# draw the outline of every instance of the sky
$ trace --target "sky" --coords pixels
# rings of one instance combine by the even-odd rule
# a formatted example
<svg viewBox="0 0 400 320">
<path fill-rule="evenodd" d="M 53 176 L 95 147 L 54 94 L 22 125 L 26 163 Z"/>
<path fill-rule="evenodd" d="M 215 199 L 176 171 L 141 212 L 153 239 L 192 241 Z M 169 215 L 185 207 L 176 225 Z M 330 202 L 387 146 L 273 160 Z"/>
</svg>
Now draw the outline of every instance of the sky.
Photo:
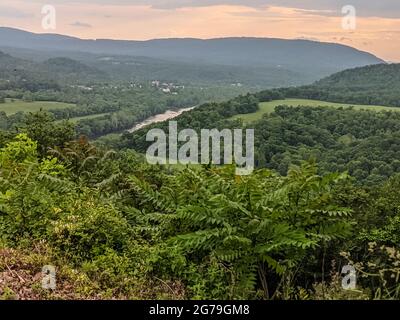
<svg viewBox="0 0 400 320">
<path fill-rule="evenodd" d="M 307 39 L 328 42 L 342 43 L 374 54 L 388 61 L 400 62 L 400 0 L 394 0 L 67 0 L 0 0 L 0 26 L 12 27 L 39 33 L 55 33 L 91 39 L 108 38 L 115 39 L 142 40 L 173 37 L 212 38 L 238 36 L 267 37 L 293 39 Z M 43 5 L 52 5 L 55 9 L 55 29 L 43 28 L 42 20 L 48 17 L 48 12 L 42 13 Z"/>
</svg>

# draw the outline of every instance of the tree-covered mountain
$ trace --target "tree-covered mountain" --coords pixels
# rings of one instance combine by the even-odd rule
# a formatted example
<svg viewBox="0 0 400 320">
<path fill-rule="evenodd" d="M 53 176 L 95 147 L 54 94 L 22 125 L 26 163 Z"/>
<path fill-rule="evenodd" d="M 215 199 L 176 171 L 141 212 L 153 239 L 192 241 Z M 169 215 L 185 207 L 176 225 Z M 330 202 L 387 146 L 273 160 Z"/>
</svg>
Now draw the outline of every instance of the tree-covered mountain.
<svg viewBox="0 0 400 320">
<path fill-rule="evenodd" d="M 36 62 L 15 57 L 0 51 L 0 76 L 1 88 L 4 89 L 17 87 L 32 91 L 43 89 L 59 88 L 59 84 L 74 84 L 79 83 L 83 84 L 89 82 L 100 82 L 109 78 L 106 73 L 77 61 L 67 58 L 53 58 L 40 62 Z"/>
<path fill-rule="evenodd" d="M 78 82 L 82 81 L 85 82 L 90 81 L 99 82 L 108 79 L 108 75 L 106 73 L 75 60 L 67 58 L 62 57 L 58 57 L 49 59 L 40 64 L 40 67 L 43 67 L 49 75 L 49 77 L 53 77 L 60 80 L 72 82 Z"/>
<path fill-rule="evenodd" d="M 400 64 L 379 64 L 346 70 L 332 75 L 316 82 L 312 85 L 293 88 L 283 89 L 285 96 L 314 99 L 336 102 L 392 106 L 396 107 L 400 107 Z"/>
<path fill-rule="evenodd" d="M 17 87 L 27 90 L 52 89 L 58 88 L 58 85 L 51 80 L 55 78 L 49 75 L 40 64 L 30 61 L 13 57 L 0 51 L 0 89 L 7 89 Z"/>
<path fill-rule="evenodd" d="M 30 74 L 28 73 L 38 72 L 38 65 L 31 61 L 26 60 L 17 58 L 5 53 L 0 50 L 0 78 L 4 80 L 9 80 L 16 76 L 22 76 Z"/>
<path fill-rule="evenodd" d="M 239 82 L 252 85 L 256 84 L 266 87 L 271 87 L 306 84 L 338 71 L 350 68 L 380 63 L 384 62 L 371 54 L 344 45 L 303 40 L 294 40 L 259 38 L 227 38 L 203 40 L 199 39 L 163 39 L 144 41 L 87 40 L 53 34 L 36 34 L 9 28 L 0 28 L 0 44 L 4 51 L 6 47 L 30 50 L 31 54 L 37 56 L 34 51 L 50 52 L 59 51 L 64 52 L 62 56 L 73 57 L 77 52 L 95 55 L 103 55 L 94 67 L 104 66 L 113 74 L 118 74 L 118 70 L 121 65 L 131 77 L 138 71 L 145 75 L 164 80 L 176 80 L 176 74 L 184 74 L 186 79 L 194 81 L 221 81 L 234 83 Z M 140 61 L 140 57 L 157 60 L 144 62 Z M 136 61 L 126 61 L 126 57 L 135 57 Z M 158 66 L 156 71 L 153 66 Z"/>
<path fill-rule="evenodd" d="M 217 64 L 205 64 L 201 62 L 194 62 L 172 61 L 163 59 L 138 56 L 114 55 L 97 54 L 78 52 L 65 52 L 55 51 L 49 52 L 6 47 L 1 47 L 2 50 L 13 56 L 32 61 L 40 62 L 66 56 L 70 59 L 76 61 L 100 71 L 108 76 L 112 81 L 130 81 L 139 82 L 157 80 L 161 82 L 168 82 L 206 86 L 225 85 L 241 85 L 260 89 L 281 86 L 289 86 L 312 82 L 315 78 L 310 76 L 306 76 L 302 73 L 288 70 L 278 67 L 241 66 Z"/>
<path fill-rule="evenodd" d="M 334 74 L 316 82 L 315 85 L 319 87 L 336 89 L 347 88 L 354 90 L 369 89 L 374 89 L 372 90 L 383 88 L 394 91 L 400 89 L 400 64 L 376 64 L 378 65 L 373 65 L 345 70 Z"/>
</svg>

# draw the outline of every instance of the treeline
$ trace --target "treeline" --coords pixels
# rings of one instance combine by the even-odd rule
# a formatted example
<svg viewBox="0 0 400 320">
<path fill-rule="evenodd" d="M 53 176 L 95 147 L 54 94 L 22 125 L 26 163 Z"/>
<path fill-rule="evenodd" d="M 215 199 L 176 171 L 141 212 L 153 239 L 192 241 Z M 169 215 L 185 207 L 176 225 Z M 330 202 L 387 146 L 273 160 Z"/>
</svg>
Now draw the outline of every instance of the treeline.
<svg viewBox="0 0 400 320">
<path fill-rule="evenodd" d="M 376 89 L 343 87 L 344 88 L 310 86 L 303 87 L 280 89 L 281 92 L 284 97 L 318 100 L 341 103 L 367 105 L 373 105 L 395 107 L 400 107 L 400 88 L 393 89 L 389 88 Z"/>
<path fill-rule="evenodd" d="M 322 172 L 342 172 L 347 171 L 360 183 L 374 186 L 387 179 L 395 173 L 400 173 L 400 112 L 392 112 L 358 111 L 350 108 L 340 109 L 321 107 L 315 108 L 306 106 L 298 107 L 278 106 L 272 114 L 266 115 L 260 120 L 250 126 L 255 129 L 256 162 L 259 167 L 265 167 L 273 169 L 285 174 L 290 166 L 312 158 L 316 159 Z"/>
</svg>

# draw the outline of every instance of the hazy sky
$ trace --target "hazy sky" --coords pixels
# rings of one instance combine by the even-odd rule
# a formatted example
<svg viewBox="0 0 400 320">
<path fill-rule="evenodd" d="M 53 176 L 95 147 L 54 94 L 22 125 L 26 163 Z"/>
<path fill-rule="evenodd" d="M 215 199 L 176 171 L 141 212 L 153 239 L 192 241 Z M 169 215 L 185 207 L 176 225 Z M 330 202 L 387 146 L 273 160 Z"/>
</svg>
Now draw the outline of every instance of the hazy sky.
<svg viewBox="0 0 400 320">
<path fill-rule="evenodd" d="M 88 38 L 142 39 L 176 37 L 189 37 L 208 38 L 234 36 L 246 36 L 292 38 L 301 38 L 342 43 L 371 52 L 387 60 L 400 62 L 400 0 L 223 0 L 48 0 L 0 0 L 0 26 L 16 27 L 34 32 L 50 32 Z M 56 18 L 57 26 L 55 30 L 43 30 L 41 9 L 46 3 L 56 7 Z M 342 9 L 344 5 L 353 5 L 356 10 L 356 29 L 346 29 L 342 27 L 343 16 Z"/>
</svg>

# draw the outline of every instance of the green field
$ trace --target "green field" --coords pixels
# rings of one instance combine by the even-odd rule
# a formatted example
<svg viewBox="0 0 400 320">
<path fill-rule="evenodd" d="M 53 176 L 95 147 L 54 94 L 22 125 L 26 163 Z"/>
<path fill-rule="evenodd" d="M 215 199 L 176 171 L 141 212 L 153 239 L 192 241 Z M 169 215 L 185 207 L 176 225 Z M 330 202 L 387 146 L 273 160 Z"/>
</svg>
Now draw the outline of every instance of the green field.
<svg viewBox="0 0 400 320">
<path fill-rule="evenodd" d="M 6 102 L 0 104 L 0 112 L 4 111 L 8 115 L 14 114 L 21 111 L 24 112 L 35 112 L 41 109 L 45 110 L 60 109 L 64 109 L 70 107 L 75 107 L 75 105 L 66 103 L 56 102 L 43 101 L 27 102 L 20 100 L 15 100 L 12 103 L 11 99 L 6 99 Z"/>
<path fill-rule="evenodd" d="M 371 110 L 380 111 L 384 110 L 389 111 L 400 111 L 400 108 L 392 107 L 379 106 L 367 105 L 360 105 L 339 103 L 335 103 L 323 101 L 303 99 L 287 99 L 285 100 L 276 100 L 268 102 L 261 103 L 258 111 L 254 113 L 237 115 L 231 118 L 236 119 L 240 118 L 246 123 L 252 122 L 257 120 L 261 118 L 264 114 L 273 112 L 276 106 L 282 105 L 295 106 L 307 106 L 316 107 L 320 106 L 329 107 L 333 107 L 337 108 L 342 107 L 349 107 L 351 106 L 358 110 Z"/>
</svg>

